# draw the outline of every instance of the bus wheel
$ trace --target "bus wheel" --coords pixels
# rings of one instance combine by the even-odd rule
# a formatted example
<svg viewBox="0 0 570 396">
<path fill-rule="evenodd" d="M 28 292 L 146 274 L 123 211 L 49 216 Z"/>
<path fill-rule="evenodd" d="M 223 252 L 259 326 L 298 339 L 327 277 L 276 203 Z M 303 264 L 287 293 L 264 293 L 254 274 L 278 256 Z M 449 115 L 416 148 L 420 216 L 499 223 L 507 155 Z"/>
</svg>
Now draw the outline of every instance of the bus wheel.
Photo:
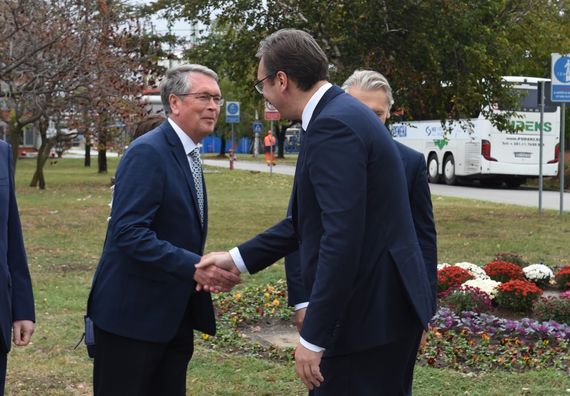
<svg viewBox="0 0 570 396">
<path fill-rule="evenodd" d="M 434 183 L 434 184 L 439 182 L 439 176 L 438 169 L 439 165 L 438 162 L 437 157 L 435 154 L 431 154 L 428 159 L 428 165 L 427 163 L 428 173 L 428 180 L 430 183 Z"/>
<path fill-rule="evenodd" d="M 443 166 L 443 174 L 444 180 L 447 185 L 453 185 L 456 183 L 455 168 L 454 160 L 453 155 L 450 155 L 445 158 Z"/>
</svg>

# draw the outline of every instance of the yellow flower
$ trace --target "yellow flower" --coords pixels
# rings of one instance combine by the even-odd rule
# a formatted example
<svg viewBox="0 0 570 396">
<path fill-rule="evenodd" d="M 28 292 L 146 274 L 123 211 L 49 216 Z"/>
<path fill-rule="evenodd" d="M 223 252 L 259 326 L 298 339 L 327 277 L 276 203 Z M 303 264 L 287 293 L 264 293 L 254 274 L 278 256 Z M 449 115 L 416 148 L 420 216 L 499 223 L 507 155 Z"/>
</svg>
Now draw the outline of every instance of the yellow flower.
<svg viewBox="0 0 570 396">
<path fill-rule="evenodd" d="M 240 301 L 241 297 L 241 294 L 240 293 L 236 293 L 234 297 L 236 301 Z"/>
<path fill-rule="evenodd" d="M 209 339 L 209 335 L 207 334 L 202 334 L 202 338 L 204 341 L 208 341 Z"/>
<path fill-rule="evenodd" d="M 264 295 L 265 299 L 269 299 L 270 298 L 270 294 L 266 292 L 265 294 L 264 292 Z"/>
<path fill-rule="evenodd" d="M 279 300 L 278 299 L 274 299 L 273 304 L 275 306 L 279 306 L 280 304 Z"/>
</svg>

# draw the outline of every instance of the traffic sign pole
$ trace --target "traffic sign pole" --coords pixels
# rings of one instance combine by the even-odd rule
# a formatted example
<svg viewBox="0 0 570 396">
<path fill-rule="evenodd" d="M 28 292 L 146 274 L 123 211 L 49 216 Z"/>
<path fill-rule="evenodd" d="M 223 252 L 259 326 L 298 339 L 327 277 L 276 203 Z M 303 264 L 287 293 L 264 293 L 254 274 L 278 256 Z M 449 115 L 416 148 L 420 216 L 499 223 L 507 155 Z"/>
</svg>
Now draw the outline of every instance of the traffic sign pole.
<svg viewBox="0 0 570 396">
<path fill-rule="evenodd" d="M 564 198 L 565 176 L 565 116 L 566 104 L 562 102 L 561 109 L 561 117 L 560 142 L 560 169 L 559 173 L 560 185 L 560 216 L 563 217 L 564 205 Z"/>
</svg>

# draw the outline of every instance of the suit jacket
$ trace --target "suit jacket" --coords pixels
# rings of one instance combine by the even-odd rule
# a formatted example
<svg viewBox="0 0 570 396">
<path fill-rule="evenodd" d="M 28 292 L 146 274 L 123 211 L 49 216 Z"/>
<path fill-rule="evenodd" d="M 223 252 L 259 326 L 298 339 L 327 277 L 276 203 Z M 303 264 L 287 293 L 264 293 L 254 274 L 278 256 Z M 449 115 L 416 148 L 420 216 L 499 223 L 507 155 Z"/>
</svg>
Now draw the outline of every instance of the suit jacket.
<svg viewBox="0 0 570 396">
<path fill-rule="evenodd" d="M 437 253 L 436 232 L 430 191 L 428 183 L 425 159 L 423 155 L 399 142 L 394 141 L 398 150 L 403 163 L 406 177 L 408 193 L 416 235 L 424 258 L 432 292 L 432 304 L 435 311 L 437 292 Z M 301 273 L 299 252 L 295 251 L 285 258 L 285 265 L 288 289 L 288 301 L 291 306 L 308 301 L 310 294 L 303 286 Z M 292 213 L 290 207 L 287 215 Z"/>
<path fill-rule="evenodd" d="M 34 301 L 31 280 L 27 262 L 16 199 L 11 147 L 0 139 L 0 353 L 7 353 L 11 346 L 11 331 L 13 322 L 19 320 L 28 320 L 35 321 Z"/>
<path fill-rule="evenodd" d="M 207 231 L 207 214 L 202 229 L 193 177 L 183 145 L 167 120 L 159 127 L 135 140 L 126 152 L 120 163 L 117 171 L 112 210 L 102 255 L 95 274 L 88 304 L 88 313 L 97 327 L 114 334 L 144 341 L 157 342 L 167 342 L 173 339 L 188 307 L 194 328 L 210 334 L 215 334 L 215 322 L 210 293 L 195 292 L 194 270 L 203 252 Z"/>
<path fill-rule="evenodd" d="M 301 336 L 310 343 L 324 347 L 328 356 L 356 352 L 394 341 L 417 332 L 420 325 L 426 326 L 433 314 L 432 295 L 425 265 L 414 229 L 403 166 L 395 145 L 384 126 L 370 109 L 337 87 L 331 87 L 319 101 L 308 127 L 298 158 L 293 191 L 292 216 L 238 247 L 250 273 L 258 271 L 299 247 L 301 274 L 305 288 L 311 291 Z"/>
</svg>

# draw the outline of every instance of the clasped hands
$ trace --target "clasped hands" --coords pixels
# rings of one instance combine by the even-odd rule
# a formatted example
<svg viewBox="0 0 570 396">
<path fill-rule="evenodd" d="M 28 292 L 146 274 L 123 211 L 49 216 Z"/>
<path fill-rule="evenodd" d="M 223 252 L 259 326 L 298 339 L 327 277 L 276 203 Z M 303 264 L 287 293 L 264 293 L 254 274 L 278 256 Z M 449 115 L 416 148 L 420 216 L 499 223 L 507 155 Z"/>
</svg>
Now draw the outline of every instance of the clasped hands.
<svg viewBox="0 0 570 396">
<path fill-rule="evenodd" d="M 195 267 L 194 279 L 196 282 L 196 290 L 216 293 L 230 291 L 236 284 L 240 283 L 240 272 L 235 265 L 231 256 L 228 252 L 213 252 L 203 256 L 201 260 Z"/>
</svg>

